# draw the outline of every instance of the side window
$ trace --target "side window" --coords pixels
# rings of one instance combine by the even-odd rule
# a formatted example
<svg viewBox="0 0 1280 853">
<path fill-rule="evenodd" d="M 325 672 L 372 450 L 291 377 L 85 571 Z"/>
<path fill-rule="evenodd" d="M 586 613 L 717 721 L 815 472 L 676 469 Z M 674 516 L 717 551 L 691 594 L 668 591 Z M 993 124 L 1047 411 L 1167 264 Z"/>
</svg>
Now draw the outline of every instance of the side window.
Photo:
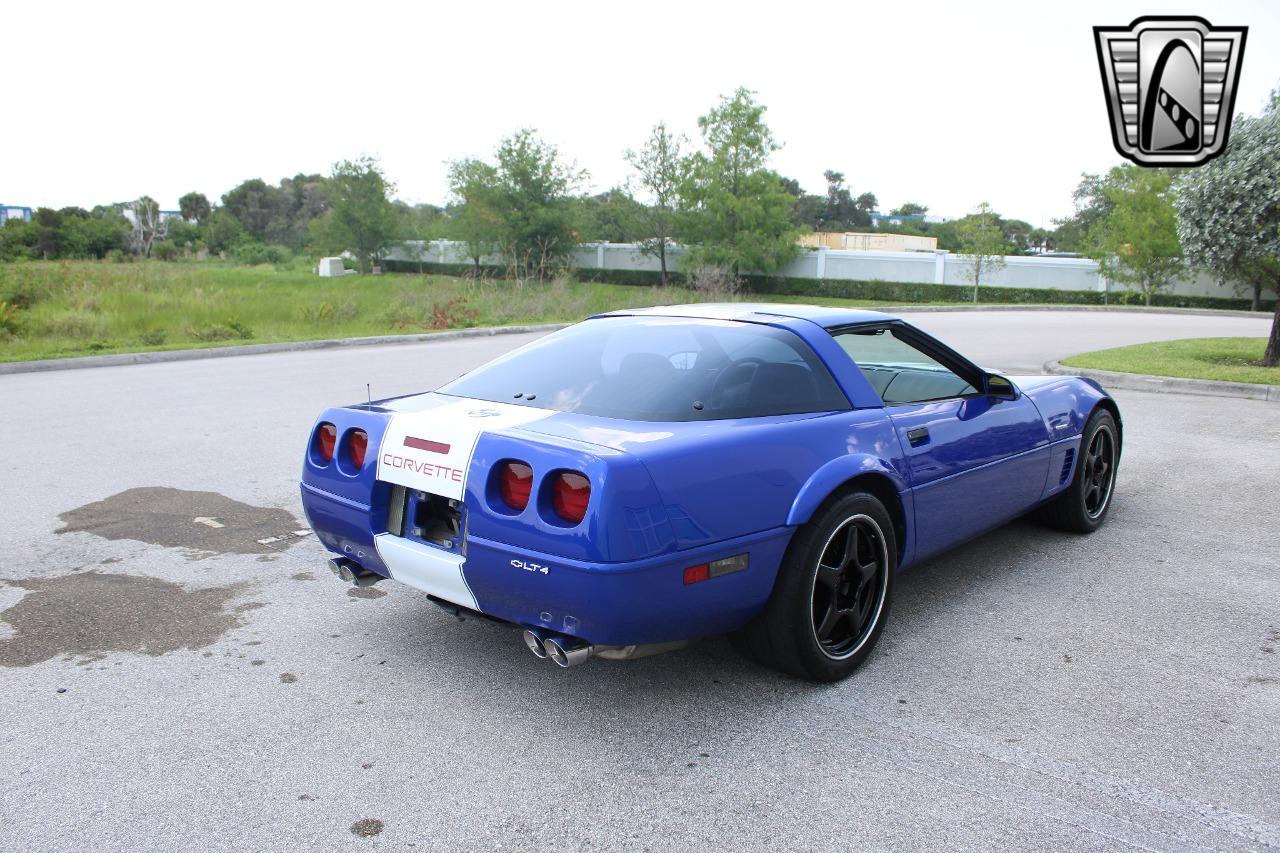
<svg viewBox="0 0 1280 853">
<path fill-rule="evenodd" d="M 851 357 L 886 405 L 912 403 L 951 398 L 977 393 L 976 389 L 965 379 L 908 342 L 896 336 L 891 328 L 842 332 L 833 337 Z"/>
</svg>

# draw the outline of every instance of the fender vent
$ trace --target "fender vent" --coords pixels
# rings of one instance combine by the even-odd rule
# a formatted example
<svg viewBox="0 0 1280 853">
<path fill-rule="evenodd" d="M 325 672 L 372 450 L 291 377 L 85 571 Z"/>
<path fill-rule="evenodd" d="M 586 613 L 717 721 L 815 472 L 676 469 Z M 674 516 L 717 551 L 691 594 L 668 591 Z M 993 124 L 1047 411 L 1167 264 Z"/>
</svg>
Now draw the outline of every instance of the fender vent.
<svg viewBox="0 0 1280 853">
<path fill-rule="evenodd" d="M 1060 476 L 1059 485 L 1066 483 L 1070 476 L 1075 454 L 1075 448 L 1070 448 L 1066 450 Z"/>
</svg>

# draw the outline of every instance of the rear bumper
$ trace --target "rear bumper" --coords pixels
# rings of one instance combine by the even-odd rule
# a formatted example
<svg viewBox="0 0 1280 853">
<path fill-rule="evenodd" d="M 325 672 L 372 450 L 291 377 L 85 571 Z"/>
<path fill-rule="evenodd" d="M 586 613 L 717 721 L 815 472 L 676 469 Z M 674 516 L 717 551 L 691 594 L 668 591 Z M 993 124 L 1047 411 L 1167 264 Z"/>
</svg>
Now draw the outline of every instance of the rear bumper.
<svg viewBox="0 0 1280 853">
<path fill-rule="evenodd" d="M 778 568 L 793 528 L 779 528 L 695 549 L 627 563 L 588 563 L 541 554 L 476 537 L 468 538 L 466 559 L 442 549 L 384 533 L 375 538 L 378 555 L 394 578 L 438 597 L 506 621 L 532 627 L 539 626 L 601 645 L 622 645 L 659 643 L 717 634 L 740 627 L 761 609 L 771 592 Z M 684 568 L 743 553 L 750 555 L 747 569 L 686 586 L 683 580 Z"/>
<path fill-rule="evenodd" d="M 361 567 L 402 582 L 447 601 L 499 619 L 530 627 L 542 627 L 601 645 L 651 644 L 690 639 L 726 632 L 742 626 L 762 608 L 769 597 L 784 552 L 795 528 L 782 527 L 695 548 L 629 562 L 605 563 L 568 559 L 472 535 L 466 540 L 466 556 L 386 532 L 373 521 L 378 511 L 360 502 L 303 483 L 303 508 L 320 541 L 330 550 L 358 563 Z M 686 586 L 682 580 L 685 568 L 744 553 L 750 555 L 747 569 Z"/>
</svg>

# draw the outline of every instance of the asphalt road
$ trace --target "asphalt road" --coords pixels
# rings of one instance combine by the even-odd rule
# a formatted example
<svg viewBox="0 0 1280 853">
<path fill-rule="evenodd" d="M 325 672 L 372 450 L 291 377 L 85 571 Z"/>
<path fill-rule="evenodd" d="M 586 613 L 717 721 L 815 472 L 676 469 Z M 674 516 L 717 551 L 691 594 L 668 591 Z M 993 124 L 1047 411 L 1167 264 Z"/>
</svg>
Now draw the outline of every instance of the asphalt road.
<svg viewBox="0 0 1280 853">
<path fill-rule="evenodd" d="M 333 402 L 424 390 L 522 342 L 517 335 L 397 347 L 319 351 L 0 377 L 0 807 L 0 850 L 570 849 L 1280 849 L 1280 504 L 1280 407 L 1256 401 L 1119 392 L 1127 439 L 1111 520 L 1097 536 L 1076 538 L 1020 521 L 900 577 L 891 622 L 875 654 L 853 678 L 832 687 L 803 684 L 745 664 L 721 638 L 660 658 L 559 670 L 527 653 L 514 630 L 450 617 L 413 590 L 385 582 L 357 597 L 322 569 L 323 551 L 303 530 L 295 486 L 303 444 L 316 411 Z M 915 315 L 917 322 L 989 366 L 1027 370 L 1079 350 L 1164 337 L 1266 333 L 1265 320 L 1141 314 L 986 312 Z"/>
</svg>

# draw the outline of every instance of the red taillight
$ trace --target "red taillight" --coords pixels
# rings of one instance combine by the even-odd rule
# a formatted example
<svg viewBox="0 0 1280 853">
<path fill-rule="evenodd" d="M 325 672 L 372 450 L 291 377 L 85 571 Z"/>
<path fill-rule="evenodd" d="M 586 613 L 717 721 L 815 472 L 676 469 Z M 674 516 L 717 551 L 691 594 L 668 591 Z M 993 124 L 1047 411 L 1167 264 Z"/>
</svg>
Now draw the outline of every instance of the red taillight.
<svg viewBox="0 0 1280 853">
<path fill-rule="evenodd" d="M 323 423 L 317 428 L 314 439 L 314 448 L 315 452 L 323 463 L 327 463 L 332 460 L 335 449 L 337 434 L 336 426 L 331 423 Z"/>
<path fill-rule="evenodd" d="M 499 486 L 501 496 L 504 502 L 513 509 L 520 511 L 527 507 L 532 489 L 533 473 L 530 466 L 521 462 L 508 461 L 502 464 Z"/>
<path fill-rule="evenodd" d="M 575 472 L 559 472 L 553 483 L 553 509 L 565 521 L 575 524 L 581 522 L 585 515 L 590 495 L 590 483 L 583 474 Z"/>
<path fill-rule="evenodd" d="M 356 429 L 349 434 L 348 443 L 348 450 L 351 462 L 354 467 L 358 469 L 363 467 L 365 461 L 368 441 L 368 437 L 365 431 Z"/>
</svg>

